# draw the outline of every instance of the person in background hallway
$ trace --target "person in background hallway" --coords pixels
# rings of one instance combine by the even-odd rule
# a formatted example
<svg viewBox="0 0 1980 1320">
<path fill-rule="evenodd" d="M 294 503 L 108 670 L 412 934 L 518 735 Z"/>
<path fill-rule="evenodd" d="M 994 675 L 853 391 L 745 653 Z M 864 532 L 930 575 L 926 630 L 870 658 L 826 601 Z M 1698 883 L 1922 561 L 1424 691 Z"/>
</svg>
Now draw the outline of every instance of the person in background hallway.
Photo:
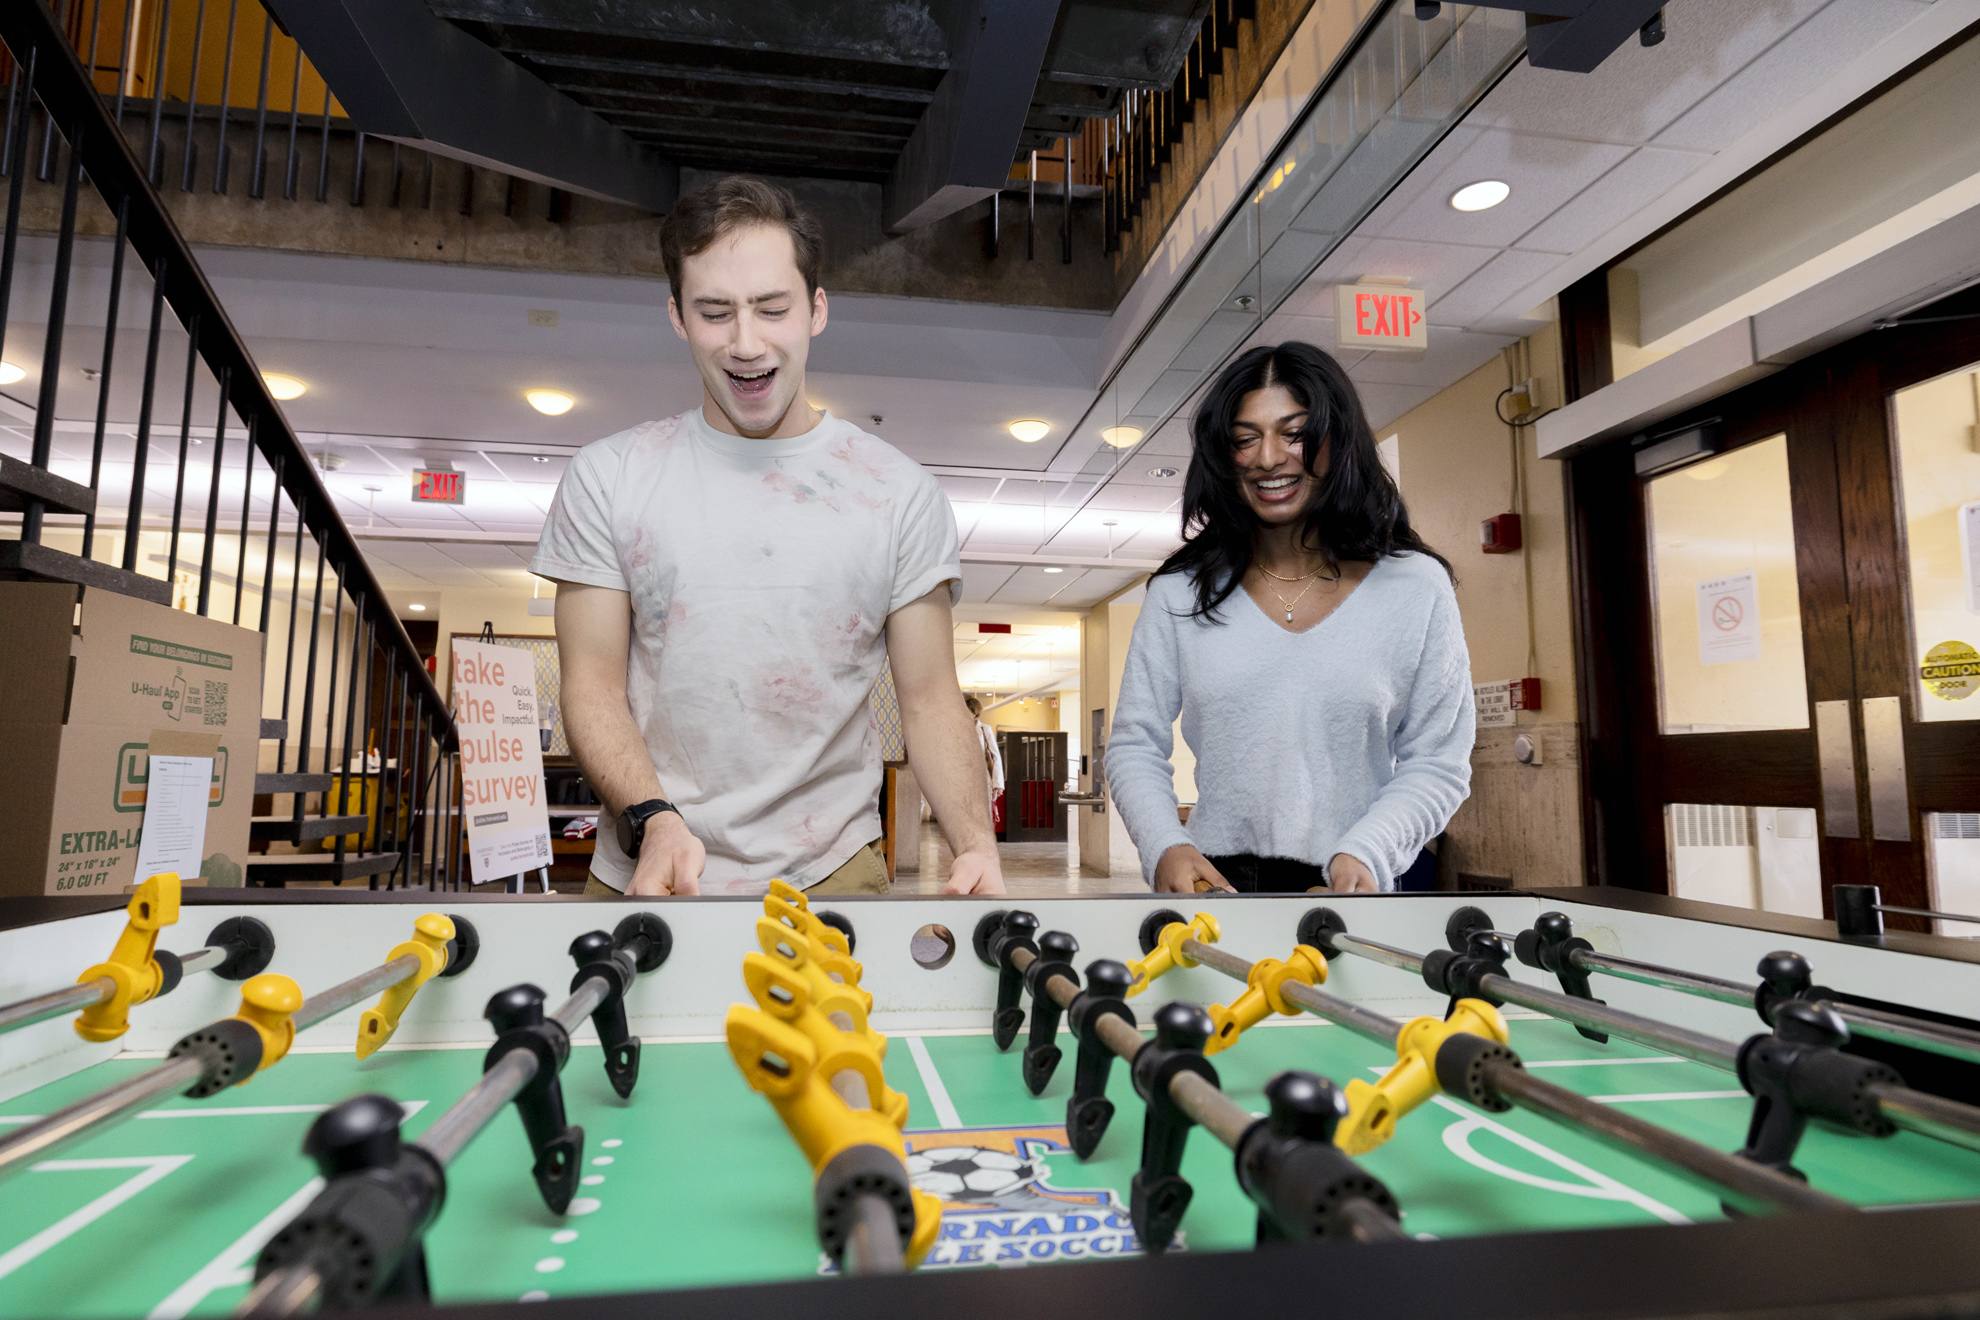
<svg viewBox="0 0 1980 1320">
<path fill-rule="evenodd" d="M 993 819 L 995 798 L 1003 791 L 1005 774 L 1001 752 L 995 731 L 981 719 L 982 708 L 978 698 L 966 695 L 965 701 L 973 719 L 985 760 Z"/>
<path fill-rule="evenodd" d="M 1449 565 L 1412 530 L 1399 490 L 1377 456 L 1374 437 L 1351 382 L 1335 359 L 1309 344 L 1288 343 L 1249 350 L 1223 371 L 1195 415 L 1183 504 L 1184 543 L 1153 576 L 1130 643 L 1107 761 L 1109 785 L 1153 889 L 1177 893 L 1205 887 L 1246 892 L 1388 892 L 1468 796 L 1475 717 L 1469 663 Z M 1196 763 L 1197 802 L 1186 827 L 1178 823 L 1170 753 L 1177 714 Z"/>
<path fill-rule="evenodd" d="M 784 188 L 729 176 L 680 199 L 659 230 L 673 329 L 686 342 L 704 388 L 699 409 L 635 427 L 581 449 L 561 480 L 530 570 L 560 583 L 555 607 L 566 727 L 575 758 L 605 805 L 587 893 L 760 894 L 775 877 L 817 894 L 889 892 L 877 802 L 884 771 L 868 699 L 884 662 L 891 662 L 909 757 L 955 855 L 944 892 L 1002 892 L 999 862 L 983 795 L 979 743 L 958 697 L 951 611 L 962 574 L 953 511 L 932 475 L 895 449 L 807 402 L 804 377 L 810 341 L 827 327 L 828 297 L 818 285 L 824 234 Z"/>
</svg>

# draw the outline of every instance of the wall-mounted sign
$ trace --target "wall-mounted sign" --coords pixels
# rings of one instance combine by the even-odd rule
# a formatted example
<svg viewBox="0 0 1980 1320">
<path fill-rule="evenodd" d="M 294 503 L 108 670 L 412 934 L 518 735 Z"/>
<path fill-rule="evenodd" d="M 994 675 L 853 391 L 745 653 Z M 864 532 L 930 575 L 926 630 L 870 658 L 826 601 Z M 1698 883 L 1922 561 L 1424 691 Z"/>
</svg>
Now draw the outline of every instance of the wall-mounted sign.
<svg viewBox="0 0 1980 1320">
<path fill-rule="evenodd" d="M 1427 326 L 1424 291 L 1393 285 L 1361 284 L 1337 286 L 1337 345 L 1343 348 L 1416 351 L 1427 348 Z"/>
<path fill-rule="evenodd" d="M 1761 658 L 1762 646 L 1756 572 L 1749 571 L 1698 582 L 1697 590 L 1700 663 L 1706 666 Z"/>
<path fill-rule="evenodd" d="M 449 504 L 464 504 L 465 474 L 457 471 L 421 469 L 413 472 L 413 485 L 412 498 L 414 502 Z"/>
<path fill-rule="evenodd" d="M 1512 699 L 1513 680 L 1501 680 L 1473 684 L 1477 728 L 1513 727 L 1518 722 Z"/>
</svg>

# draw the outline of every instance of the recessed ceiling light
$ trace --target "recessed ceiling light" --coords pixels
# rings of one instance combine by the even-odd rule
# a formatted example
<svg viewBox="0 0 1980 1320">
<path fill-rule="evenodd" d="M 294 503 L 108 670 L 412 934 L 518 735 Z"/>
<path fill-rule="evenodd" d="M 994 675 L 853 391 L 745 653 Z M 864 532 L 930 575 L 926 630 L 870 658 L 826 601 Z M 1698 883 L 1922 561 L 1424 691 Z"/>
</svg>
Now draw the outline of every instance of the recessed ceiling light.
<svg viewBox="0 0 1980 1320">
<path fill-rule="evenodd" d="M 1179 473 L 1177 468 L 1163 466 L 1150 469 L 1147 475 L 1159 479 L 1168 479 L 1176 477 Z"/>
<path fill-rule="evenodd" d="M 1026 419 L 1010 423 L 1008 429 L 1011 435 L 1021 442 L 1034 443 L 1044 438 L 1051 430 L 1050 424 L 1042 420 Z"/>
<path fill-rule="evenodd" d="M 546 455 L 531 455 L 531 461 L 538 463 L 550 463 L 551 457 Z"/>
<path fill-rule="evenodd" d="M 27 373 L 24 368 L 10 362 L 0 361 L 0 385 L 15 383 L 23 379 Z"/>
<path fill-rule="evenodd" d="M 1110 445 L 1117 448 L 1129 447 L 1141 439 L 1143 432 L 1137 428 L 1126 426 L 1117 426 L 1103 429 L 1100 434 L 1103 440 Z"/>
<path fill-rule="evenodd" d="M 416 612 L 424 612 L 428 607 L 422 603 L 413 603 L 408 606 L 410 610 Z"/>
<path fill-rule="evenodd" d="M 300 397 L 306 392 L 307 386 L 301 381 L 292 377 L 273 373 L 263 373 L 263 380 L 270 393 L 278 400 L 287 401 Z"/>
<path fill-rule="evenodd" d="M 569 411 L 574 405 L 575 400 L 572 396 L 558 391 L 543 389 L 536 389 L 525 392 L 525 399 L 534 409 L 546 415 L 559 416 Z"/>
<path fill-rule="evenodd" d="M 1490 209 L 1505 201 L 1510 195 L 1510 185 L 1500 180 L 1483 180 L 1466 185 L 1452 194 L 1449 205 L 1460 212 L 1475 212 Z"/>
<path fill-rule="evenodd" d="M 1053 566 L 1045 567 L 1042 571 L 1048 574 L 1059 574 L 1065 572 L 1062 567 Z"/>
</svg>

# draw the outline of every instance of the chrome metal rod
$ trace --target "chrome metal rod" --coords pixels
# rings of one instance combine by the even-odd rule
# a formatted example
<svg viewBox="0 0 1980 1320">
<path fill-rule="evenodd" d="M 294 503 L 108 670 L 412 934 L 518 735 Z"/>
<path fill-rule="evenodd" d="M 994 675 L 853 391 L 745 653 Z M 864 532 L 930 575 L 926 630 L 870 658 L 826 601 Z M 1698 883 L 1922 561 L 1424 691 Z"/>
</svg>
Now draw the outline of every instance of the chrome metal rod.
<svg viewBox="0 0 1980 1320">
<path fill-rule="evenodd" d="M 299 1032 L 411 976 L 419 969 L 420 963 L 416 956 L 408 954 L 390 961 L 306 999 L 293 1017 L 295 1028 Z"/>
<path fill-rule="evenodd" d="M 187 975 L 208 971 L 218 966 L 226 960 L 230 951 L 222 948 L 208 946 L 193 950 L 181 955 L 182 974 Z"/>
<path fill-rule="evenodd" d="M 1980 1032 L 1923 1020 L 1890 1011 L 1831 1000 L 1825 1000 L 1857 1034 L 1968 1062 L 1980 1063 Z M 1746 1007 L 1755 1007 L 1759 987 L 1578 949 L 1573 955 L 1575 963 L 1585 969 Z"/>
<path fill-rule="evenodd" d="M 538 1063 L 535 1055 L 528 1050 L 514 1049 L 507 1054 L 428 1128 L 415 1143 L 432 1155 L 444 1167 L 537 1075 Z"/>
<path fill-rule="evenodd" d="M 905 1273 L 905 1259 L 894 1208 L 887 1200 L 876 1195 L 861 1195 L 855 1200 L 853 1208 L 853 1226 L 844 1250 L 844 1271 L 849 1276 L 889 1275 Z"/>
<path fill-rule="evenodd" d="M 1740 1044 L 1510 979 L 1490 974 L 1480 978 L 1480 988 L 1495 998 L 1564 1020 L 1669 1052 L 1722 1071 L 1735 1072 Z"/>
<path fill-rule="evenodd" d="M 313 1312 L 321 1307 L 323 1279 L 316 1269 L 308 1265 L 296 1265 L 271 1272 L 258 1281 L 233 1314 L 237 1317 L 281 1317 Z"/>
<path fill-rule="evenodd" d="M 609 991 L 607 983 L 601 977 L 592 977 L 584 982 L 572 995 L 549 1016 L 572 1035 L 604 1000 Z"/>
<path fill-rule="evenodd" d="M 1873 910 L 1888 913 L 1972 923 L 1980 923 L 1980 916 L 1950 913 L 1936 910 L 1877 904 L 1871 904 Z"/>
<path fill-rule="evenodd" d="M 68 986 L 5 1005 L 0 1007 L 0 1032 L 7 1032 L 102 1003 L 114 992 L 114 983 L 106 976 Z"/>
<path fill-rule="evenodd" d="M 78 1140 L 126 1118 L 153 1101 L 189 1089 L 204 1076 L 200 1061 L 187 1054 L 167 1060 L 134 1076 L 99 1091 L 0 1138 L 0 1181 L 22 1171 L 31 1161 L 46 1157 Z"/>
<path fill-rule="evenodd" d="M 1347 934 L 1340 934 L 1333 937 L 1333 943 L 1344 950 L 1368 959 L 1414 973 L 1420 973 L 1422 966 L 1421 956 L 1383 944 Z"/>
<path fill-rule="evenodd" d="M 1744 1007 L 1753 1007 L 1756 987 L 1634 960 L 1577 949 L 1572 956 L 1577 966 L 1645 984 L 1671 989 Z"/>
<path fill-rule="evenodd" d="M 1214 1084 L 1197 1074 L 1184 1071 L 1173 1076 L 1169 1088 L 1170 1097 L 1182 1111 L 1229 1149 L 1235 1150 L 1244 1134 L 1257 1120 L 1247 1111 L 1233 1101 Z"/>
<path fill-rule="evenodd" d="M 1905 1087 L 1874 1087 L 1882 1115 L 1900 1128 L 1972 1150 L 1980 1151 L 1980 1111 L 1971 1106 Z"/>
<path fill-rule="evenodd" d="M 1300 983 L 1289 981 L 1281 988 L 1285 998 L 1313 1015 L 1335 1023 L 1389 1048 L 1394 1047 L 1400 1026 L 1395 1020 L 1368 1011 L 1338 997 Z M 1241 982 L 1248 981 L 1253 963 L 1215 946 L 1193 939 L 1187 939 L 1181 942 L 1181 952 L 1186 957 Z M 1391 951 L 1404 958 L 1400 951 Z"/>
<path fill-rule="evenodd" d="M 1854 1205 L 1767 1167 L 1702 1145 L 1622 1111 L 1541 1080 L 1510 1061 L 1487 1062 L 1483 1078 L 1496 1092 L 1523 1108 L 1570 1125 L 1617 1149 L 1651 1157 L 1749 1212 L 1794 1211 L 1854 1212 Z"/>
</svg>

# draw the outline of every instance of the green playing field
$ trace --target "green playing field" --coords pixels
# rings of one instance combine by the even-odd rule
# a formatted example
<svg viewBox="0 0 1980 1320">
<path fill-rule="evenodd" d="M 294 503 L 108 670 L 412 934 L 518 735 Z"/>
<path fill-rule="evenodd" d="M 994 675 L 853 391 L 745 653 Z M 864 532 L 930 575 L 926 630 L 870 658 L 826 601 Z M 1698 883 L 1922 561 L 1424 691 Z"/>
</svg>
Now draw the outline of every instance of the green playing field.
<svg viewBox="0 0 1980 1320">
<path fill-rule="evenodd" d="M 748 1091 L 720 1042 L 647 1044 L 638 1089 L 629 1102 L 611 1094 L 595 1047 L 575 1049 L 563 1076 L 568 1109 L 586 1131 L 584 1184 L 567 1217 L 551 1216 L 536 1195 L 520 1125 L 512 1111 L 499 1117 L 449 1169 L 449 1200 L 428 1241 L 435 1297 L 449 1302 L 720 1284 L 800 1277 L 821 1269 L 811 1218 L 808 1169 L 767 1103 Z M 0 1318 L 225 1315 L 244 1295 L 259 1244 L 309 1199 L 314 1170 L 298 1151 L 307 1126 L 324 1106 L 370 1089 L 415 1108 L 405 1130 L 414 1137 L 478 1076 L 481 1049 L 387 1049 L 361 1065 L 345 1053 L 298 1053 L 244 1086 L 201 1103 L 177 1099 L 30 1168 L 0 1195 Z M 986 1034 L 893 1037 L 885 1063 L 891 1084 L 911 1098 L 910 1146 L 928 1156 L 927 1185 L 953 1200 L 927 1269 L 1038 1262 L 1136 1251 L 1124 1203 L 1140 1142 L 1140 1103 L 1117 1065 L 1110 1090 L 1119 1112 L 1096 1158 L 1082 1165 L 1062 1144 L 1073 1044 L 1045 1096 L 1033 1099 L 1020 1084 L 1018 1050 L 999 1055 Z M 1717 1218 L 1716 1198 L 1665 1172 L 1525 1112 L 1488 1116 L 1441 1097 L 1403 1121 L 1396 1138 L 1363 1161 L 1397 1196 L 1410 1232 L 1440 1236 Z M 1731 1076 L 1622 1042 L 1595 1046 L 1558 1022 L 1514 1020 L 1513 1045 L 1552 1080 L 1724 1150 L 1741 1145 L 1750 1105 Z M 1882 1141 L 1812 1129 L 1797 1160 L 1815 1185 L 1866 1206 L 1980 1197 L 1980 1156 L 1906 1133 Z M 1288 1066 L 1370 1079 L 1386 1062 L 1376 1047 L 1338 1028 L 1305 1020 L 1260 1028 L 1213 1060 L 1233 1098 L 1261 1111 L 1263 1083 Z M 1182 1250 L 1247 1249 L 1255 1221 L 1221 1145 L 1195 1132 L 1184 1168 L 1197 1193 L 1182 1226 Z M 123 1058 L 0 1104 L 0 1127 L 43 1113 L 151 1063 Z"/>
</svg>

